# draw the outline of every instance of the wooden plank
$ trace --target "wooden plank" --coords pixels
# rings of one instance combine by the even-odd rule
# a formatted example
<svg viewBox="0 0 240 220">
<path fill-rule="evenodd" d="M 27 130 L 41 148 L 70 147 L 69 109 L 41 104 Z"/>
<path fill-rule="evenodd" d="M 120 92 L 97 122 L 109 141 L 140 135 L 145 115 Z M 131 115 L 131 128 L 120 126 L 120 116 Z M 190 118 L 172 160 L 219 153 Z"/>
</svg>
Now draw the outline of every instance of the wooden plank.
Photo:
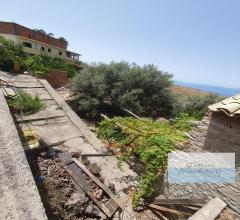
<svg viewBox="0 0 240 220">
<path fill-rule="evenodd" d="M 70 163 L 66 165 L 67 167 L 67 172 L 71 171 L 74 175 L 74 179 L 76 182 L 76 183 L 80 185 L 82 189 L 86 192 L 90 192 L 91 190 L 91 188 L 83 175 L 83 174 L 77 165 L 73 162 L 71 163 Z"/>
<path fill-rule="evenodd" d="M 81 182 L 76 179 L 78 179 L 76 174 L 70 170 L 68 168 L 67 171 L 74 180 L 83 190 L 91 199 L 101 210 L 103 212 L 110 218 L 114 215 L 113 214 L 118 210 L 116 209 L 113 213 L 112 210 L 109 210 L 108 207 L 103 204 L 102 204 L 93 196 L 92 195 L 90 191 L 86 190 L 86 189 L 82 184 Z"/>
<path fill-rule="evenodd" d="M 110 199 L 107 203 L 106 205 L 111 213 L 114 213 L 119 206 L 115 200 L 111 198 Z"/>
<path fill-rule="evenodd" d="M 192 216 L 188 219 L 191 220 L 200 220 L 204 219 L 208 220 L 212 220 L 216 219 L 216 218 L 222 211 L 226 206 L 227 204 L 219 198 L 217 197 L 212 199 L 200 209 Z"/>
<path fill-rule="evenodd" d="M 118 202 L 117 203 L 118 200 L 114 194 L 101 182 L 87 169 L 84 165 L 80 163 L 77 159 L 73 158 L 73 160 L 87 175 L 101 188 L 113 199 L 116 201 L 117 204 Z"/>
<path fill-rule="evenodd" d="M 67 115 L 63 115 L 48 117 L 29 117 L 23 116 L 23 117 L 22 119 L 20 115 L 16 115 L 17 121 L 16 119 L 16 123 L 23 123 L 21 122 L 25 123 L 30 122 L 41 121 L 48 120 L 52 119 L 61 118 Z"/>
<path fill-rule="evenodd" d="M 191 216 L 191 214 L 189 213 L 184 212 L 175 210 L 173 209 L 168 208 L 160 206 L 153 204 L 149 204 L 148 207 L 161 211 L 172 213 L 180 216 L 187 215 L 187 216 Z"/>
<path fill-rule="evenodd" d="M 113 215 L 120 207 L 116 200 L 115 195 L 103 184 L 94 176 L 91 173 L 87 168 L 78 161 L 76 159 L 72 158 L 70 154 L 65 152 L 66 153 L 60 153 L 59 156 L 62 159 L 66 166 L 65 167 L 66 171 L 67 171 L 74 181 L 94 202 L 108 217 L 112 217 Z M 83 174 L 81 170 L 83 170 L 90 178 L 93 181 L 101 188 L 103 189 L 106 194 L 110 197 L 108 202 L 105 204 L 100 203 L 91 193 L 91 189 Z"/>
<path fill-rule="evenodd" d="M 43 86 L 38 82 L 34 83 L 36 82 L 15 82 L 13 83 L 16 88 L 43 88 Z"/>
<path fill-rule="evenodd" d="M 60 117 L 66 116 L 65 112 L 63 110 L 59 109 L 59 106 L 57 105 L 53 105 L 45 107 L 39 111 L 29 115 L 25 115 L 23 119 L 25 121 L 32 121 L 48 119 Z M 16 115 L 17 121 L 21 121 L 21 117 L 18 116 L 20 115 Z"/>
<path fill-rule="evenodd" d="M 68 153 L 64 153 L 66 152 L 62 153 L 59 153 L 59 157 L 61 158 L 64 163 L 64 164 L 68 164 L 72 162 L 73 162 L 71 155 Z"/>
<path fill-rule="evenodd" d="M 169 220 L 169 218 L 168 218 L 161 213 L 160 211 L 156 210 L 154 210 L 153 214 L 156 213 L 155 215 L 159 215 L 163 220 Z"/>
<path fill-rule="evenodd" d="M 83 192 L 82 188 L 78 185 L 78 182 L 81 182 L 82 186 L 88 191 L 91 191 L 91 189 L 88 184 L 86 180 L 81 171 L 78 167 L 73 161 L 71 155 L 68 153 L 60 153 L 59 156 L 62 160 L 66 166 L 66 171 L 68 172 L 69 170 L 76 173 L 76 178 L 73 179 L 74 184 L 77 189 L 80 193 L 84 193 Z"/>
<path fill-rule="evenodd" d="M 201 205 L 206 203 L 206 200 L 204 199 L 155 199 L 155 200 L 150 203 L 153 204 L 157 204 L 164 205 L 173 204 L 178 205 L 176 204 L 183 205 L 195 205 L 193 204 Z"/>
</svg>

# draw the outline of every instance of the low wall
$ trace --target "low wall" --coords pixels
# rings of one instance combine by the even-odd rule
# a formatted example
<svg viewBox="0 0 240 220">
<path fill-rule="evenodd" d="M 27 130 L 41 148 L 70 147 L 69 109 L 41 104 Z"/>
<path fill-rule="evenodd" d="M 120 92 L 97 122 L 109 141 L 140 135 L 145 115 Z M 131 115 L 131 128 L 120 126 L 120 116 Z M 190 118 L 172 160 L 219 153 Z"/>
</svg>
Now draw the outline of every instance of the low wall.
<svg viewBox="0 0 240 220">
<path fill-rule="evenodd" d="M 47 218 L 38 190 L 36 186 L 21 143 L 13 120 L 4 96 L 2 90 L 0 89 L 0 150 L 0 206 L 1 212 L 0 219 L 23 220 L 23 219 L 32 220 L 46 220 Z"/>
<path fill-rule="evenodd" d="M 59 88 L 68 84 L 70 81 L 68 77 L 66 72 L 58 70 L 49 70 L 49 71 L 46 76 L 42 77 L 42 78 L 47 80 L 50 85 L 54 88 Z"/>
</svg>

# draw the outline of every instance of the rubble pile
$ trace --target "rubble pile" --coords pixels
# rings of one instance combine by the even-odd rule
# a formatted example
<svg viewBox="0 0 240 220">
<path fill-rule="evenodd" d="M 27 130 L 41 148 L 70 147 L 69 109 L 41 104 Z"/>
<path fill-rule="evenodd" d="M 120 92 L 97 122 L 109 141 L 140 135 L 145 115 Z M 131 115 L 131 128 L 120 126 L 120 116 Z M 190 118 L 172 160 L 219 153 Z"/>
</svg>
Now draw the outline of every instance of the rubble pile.
<svg viewBox="0 0 240 220">
<path fill-rule="evenodd" d="M 64 168 L 64 164 L 56 152 L 52 151 L 45 152 L 34 152 L 28 153 L 28 159 L 44 204 L 49 219 L 79 220 L 84 219 L 107 219 L 106 215 L 101 211 L 85 193 L 78 190 L 77 189 L 73 181 L 67 172 Z M 109 199 L 103 190 L 98 186 L 84 173 L 83 173 L 91 189 L 91 193 L 96 199 L 102 203 L 106 203 Z M 93 174 L 102 182 L 104 181 L 100 174 L 101 169 L 97 166 L 96 162 L 91 164 L 87 158 L 82 158 L 82 162 L 89 170 Z M 81 155 L 74 153 L 71 155 L 74 157 L 78 157 Z M 111 187 L 112 191 L 114 191 L 114 187 Z"/>
</svg>

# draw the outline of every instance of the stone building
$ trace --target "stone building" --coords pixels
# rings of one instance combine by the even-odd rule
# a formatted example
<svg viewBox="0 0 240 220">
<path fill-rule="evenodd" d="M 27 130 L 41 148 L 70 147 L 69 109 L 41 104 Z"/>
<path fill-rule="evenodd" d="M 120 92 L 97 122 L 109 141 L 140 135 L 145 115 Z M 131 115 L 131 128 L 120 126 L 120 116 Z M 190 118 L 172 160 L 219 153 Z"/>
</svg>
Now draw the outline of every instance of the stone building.
<svg viewBox="0 0 240 220">
<path fill-rule="evenodd" d="M 23 45 L 23 49 L 27 54 L 34 55 L 46 55 L 46 56 L 62 58 L 69 61 L 79 60 L 79 54 L 67 50 L 68 44 L 66 40 L 60 38 L 58 39 L 44 33 L 44 31 L 35 29 L 33 30 L 18 24 L 10 22 L 6 22 L 0 21 L 0 36 L 10 40 L 14 41 L 14 43 Z"/>
</svg>

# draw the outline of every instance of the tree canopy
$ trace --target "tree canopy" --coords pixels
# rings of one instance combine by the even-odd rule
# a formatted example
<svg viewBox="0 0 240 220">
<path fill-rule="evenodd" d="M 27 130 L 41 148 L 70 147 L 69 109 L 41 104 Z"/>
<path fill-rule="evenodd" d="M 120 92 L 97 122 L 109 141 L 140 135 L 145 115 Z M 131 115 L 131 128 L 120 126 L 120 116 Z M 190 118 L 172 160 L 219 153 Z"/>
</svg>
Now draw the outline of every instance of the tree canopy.
<svg viewBox="0 0 240 220">
<path fill-rule="evenodd" d="M 140 66 L 136 64 L 130 64 L 126 62 L 113 62 L 109 64 L 99 63 L 93 63 L 83 70 L 80 74 L 76 76 L 73 82 L 73 88 L 78 96 L 78 107 L 81 112 L 88 116 L 95 116 L 101 112 L 110 109 L 115 112 L 119 111 L 121 108 L 125 108 L 141 116 L 149 116 L 153 117 L 160 116 L 168 117 L 170 115 L 172 107 L 172 98 L 170 90 L 169 92 L 169 87 L 172 83 L 171 79 L 172 75 L 168 73 L 160 71 L 155 65 L 148 65 Z"/>
</svg>

